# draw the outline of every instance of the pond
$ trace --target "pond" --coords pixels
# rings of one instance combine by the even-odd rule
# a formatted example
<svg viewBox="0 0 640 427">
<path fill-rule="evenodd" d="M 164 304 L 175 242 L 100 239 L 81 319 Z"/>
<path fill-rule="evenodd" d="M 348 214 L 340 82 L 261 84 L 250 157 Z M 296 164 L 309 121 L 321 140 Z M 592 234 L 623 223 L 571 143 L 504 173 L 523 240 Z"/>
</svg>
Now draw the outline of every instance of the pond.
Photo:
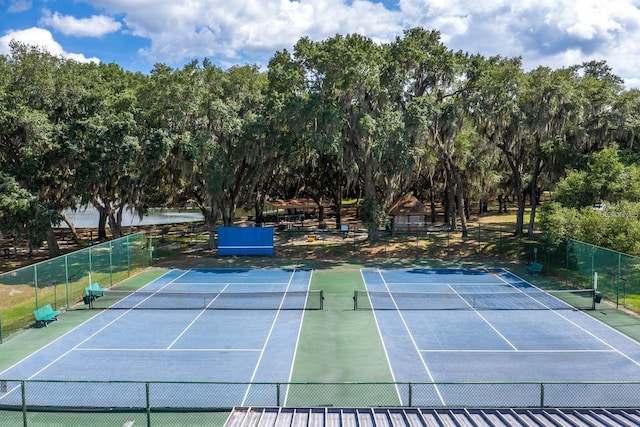
<svg viewBox="0 0 640 427">
<path fill-rule="evenodd" d="M 125 209 L 123 215 L 122 226 L 130 226 L 153 225 L 192 222 L 203 221 L 204 217 L 199 210 L 186 208 L 177 209 L 154 208 L 149 210 L 147 214 L 141 218 L 134 212 Z M 75 211 L 71 210 L 65 210 L 64 212 L 68 219 L 73 222 L 76 228 L 98 228 L 99 214 L 97 210 L 93 206 L 85 208 L 79 208 Z M 59 228 L 67 228 L 67 224 L 62 222 Z"/>
</svg>

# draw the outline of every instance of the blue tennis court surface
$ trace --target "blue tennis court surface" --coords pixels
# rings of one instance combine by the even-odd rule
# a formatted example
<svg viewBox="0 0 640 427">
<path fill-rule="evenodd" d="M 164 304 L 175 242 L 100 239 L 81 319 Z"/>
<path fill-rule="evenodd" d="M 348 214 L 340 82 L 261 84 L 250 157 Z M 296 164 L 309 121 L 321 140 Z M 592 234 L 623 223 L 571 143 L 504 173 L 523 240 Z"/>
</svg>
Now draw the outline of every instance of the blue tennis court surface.
<svg viewBox="0 0 640 427">
<path fill-rule="evenodd" d="M 249 270 L 181 270 L 175 268 L 137 292 L 111 300 L 107 294 L 97 299 L 113 305 L 12 367 L 0 373 L 0 379 L 27 380 L 25 392 L 29 405 L 70 406 L 146 407 L 145 396 L 152 396 L 154 407 L 191 407 L 274 406 L 273 383 L 290 383 L 306 310 L 313 274 L 310 270 L 263 269 Z M 543 382 L 545 403 L 551 406 L 580 406 L 596 393 L 601 406 L 637 406 L 640 393 L 640 344 L 505 270 L 425 269 L 360 270 L 366 293 L 361 297 L 371 310 L 352 314 L 378 330 L 389 368 L 399 404 L 407 406 L 409 394 L 412 406 L 485 406 L 526 405 L 539 401 Z M 22 399 L 19 380 L 0 383 L 0 405 L 20 405 Z M 345 305 L 315 312 L 307 321 L 322 322 L 331 317 L 331 310 L 350 310 L 355 302 L 347 290 L 331 301 Z M 340 326 L 339 342 L 352 341 L 354 332 L 348 323 Z M 576 294 L 577 301 L 593 299 L 593 294 Z M 339 355 L 341 343 L 327 342 Z M 614 380 L 625 384 L 593 385 Z"/>
<path fill-rule="evenodd" d="M 9 379 L 103 381 L 289 382 L 304 310 L 253 309 L 231 310 L 148 310 L 126 309 L 104 311 L 16 365 L 1 373 L 0 377 Z M 281 292 L 282 305 L 287 305 L 285 293 L 308 290 L 312 273 L 304 270 L 173 270 L 144 287 L 144 291 L 217 293 L 222 292 Z M 30 383 L 31 388 L 43 387 L 42 392 L 29 390 L 29 394 L 49 405 L 76 406 L 140 404 L 140 390 L 126 389 L 132 385 L 109 384 L 107 393 L 103 386 L 96 397 L 95 384 L 87 385 L 84 390 L 76 384 L 55 385 L 55 393 L 49 393 L 44 389 L 52 384 Z M 205 406 L 206 396 L 216 395 L 210 391 L 194 392 L 192 386 L 182 397 L 178 386 L 166 385 L 171 394 L 166 400 L 186 406 Z M 224 392 L 233 406 L 245 400 L 252 392 L 247 385 L 239 385 L 235 393 L 226 387 Z M 0 395 L 0 403 L 7 404 L 20 398 L 18 390 Z M 154 390 L 154 396 L 162 396 L 162 391 Z M 65 394 L 64 387 L 74 391 Z"/>
<path fill-rule="evenodd" d="M 543 293 L 522 279 L 504 270 L 429 269 L 425 270 L 362 270 L 362 276 L 371 295 L 371 304 L 379 328 L 395 382 L 571 382 L 640 381 L 640 345 L 635 341 L 602 324 L 583 312 L 551 301 L 556 298 Z M 413 405 L 456 405 L 460 398 L 455 389 L 442 384 L 414 390 Z M 495 394 L 498 407 L 510 392 L 508 384 L 490 392 Z M 471 302 L 478 293 L 494 301 L 477 308 Z M 634 386 L 625 404 L 638 405 L 638 385 Z M 557 398 L 565 407 L 568 399 L 579 397 L 559 390 Z M 412 304 L 397 301 L 395 295 L 412 296 Z M 478 393 L 485 394 L 490 391 L 485 385 L 478 385 Z M 467 393 L 463 404 L 469 404 Z M 390 304 L 398 309 L 389 309 Z"/>
</svg>

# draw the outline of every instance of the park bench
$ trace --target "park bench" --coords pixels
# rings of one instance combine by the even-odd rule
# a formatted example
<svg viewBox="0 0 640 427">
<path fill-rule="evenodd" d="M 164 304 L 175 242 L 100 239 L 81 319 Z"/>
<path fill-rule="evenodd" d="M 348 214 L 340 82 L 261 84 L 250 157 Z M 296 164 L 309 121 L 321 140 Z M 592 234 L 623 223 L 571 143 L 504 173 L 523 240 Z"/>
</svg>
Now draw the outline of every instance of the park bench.
<svg viewBox="0 0 640 427">
<path fill-rule="evenodd" d="M 103 296 L 105 291 L 105 288 L 100 287 L 98 283 L 93 283 L 86 287 L 85 288 L 85 295 L 88 296 L 95 298 L 100 297 L 98 296 Z"/>
<path fill-rule="evenodd" d="M 528 271 L 534 274 L 541 274 L 543 266 L 542 264 L 536 262 L 532 262 L 527 268 Z"/>
<path fill-rule="evenodd" d="M 52 320 L 57 320 L 57 316 L 61 313 L 59 310 L 53 310 L 50 304 L 48 304 L 42 307 L 41 307 L 33 312 L 36 321 L 36 325 L 40 325 L 44 324 L 44 326 L 48 326 L 48 322 Z"/>
</svg>

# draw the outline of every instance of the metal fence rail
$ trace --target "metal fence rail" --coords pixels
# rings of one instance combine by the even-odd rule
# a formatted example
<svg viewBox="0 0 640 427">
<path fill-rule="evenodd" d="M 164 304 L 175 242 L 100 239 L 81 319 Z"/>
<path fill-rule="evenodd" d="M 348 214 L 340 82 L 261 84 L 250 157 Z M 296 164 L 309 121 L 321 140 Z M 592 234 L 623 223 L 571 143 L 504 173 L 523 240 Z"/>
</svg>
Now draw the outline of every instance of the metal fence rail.
<svg viewBox="0 0 640 427">
<path fill-rule="evenodd" d="M 204 424 L 237 406 L 300 407 L 396 407 L 409 406 L 432 407 L 492 407 L 496 408 L 567 407 L 576 408 L 587 407 L 629 408 L 640 405 L 640 382 L 433 382 L 429 383 L 393 382 L 308 383 L 208 382 L 78 381 L 16 380 L 0 380 L 0 425 L 19 425 L 30 426 L 45 425 L 44 420 L 63 417 L 105 416 L 136 419 L 139 425 L 163 425 L 169 417 L 172 421 L 179 416 L 188 416 L 199 426 L 201 417 Z"/>
</svg>

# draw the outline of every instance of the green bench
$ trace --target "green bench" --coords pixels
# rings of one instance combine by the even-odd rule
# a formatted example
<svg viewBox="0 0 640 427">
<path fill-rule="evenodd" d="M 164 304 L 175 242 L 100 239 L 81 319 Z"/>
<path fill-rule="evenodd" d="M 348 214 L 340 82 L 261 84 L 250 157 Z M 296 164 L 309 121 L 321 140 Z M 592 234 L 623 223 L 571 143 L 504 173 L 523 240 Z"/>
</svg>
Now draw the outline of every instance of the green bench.
<svg viewBox="0 0 640 427">
<path fill-rule="evenodd" d="M 543 266 L 542 264 L 536 262 L 532 262 L 527 268 L 528 271 L 534 274 L 541 274 Z"/>
<path fill-rule="evenodd" d="M 57 316 L 62 312 L 58 310 L 53 310 L 50 304 L 48 304 L 39 308 L 33 312 L 34 316 L 36 320 L 36 325 L 40 325 L 44 324 L 44 326 L 48 326 L 48 322 L 52 320 L 57 320 Z"/>
<path fill-rule="evenodd" d="M 98 296 L 103 296 L 106 289 L 101 287 L 100 287 L 98 283 L 93 283 L 87 287 L 85 287 L 85 295 L 95 298 L 100 297 Z"/>
</svg>

